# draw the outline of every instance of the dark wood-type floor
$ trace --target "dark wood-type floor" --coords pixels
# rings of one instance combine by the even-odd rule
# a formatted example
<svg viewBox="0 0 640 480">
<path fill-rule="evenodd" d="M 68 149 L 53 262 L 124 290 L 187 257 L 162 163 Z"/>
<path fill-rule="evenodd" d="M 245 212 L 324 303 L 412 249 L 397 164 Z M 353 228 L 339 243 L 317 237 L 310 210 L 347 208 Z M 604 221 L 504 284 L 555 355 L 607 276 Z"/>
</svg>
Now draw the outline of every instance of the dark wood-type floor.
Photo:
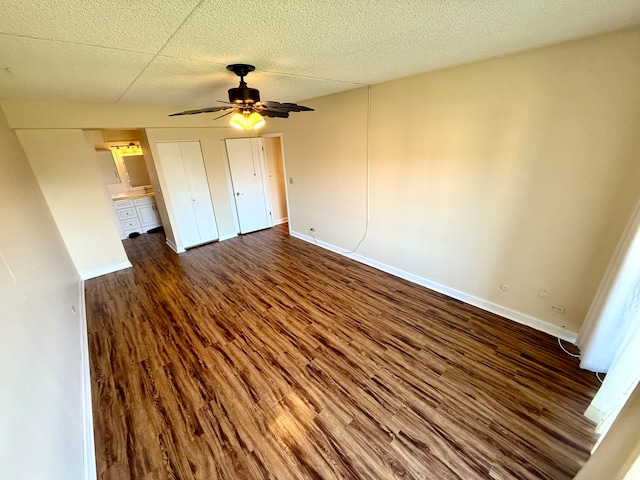
<svg viewBox="0 0 640 480">
<path fill-rule="evenodd" d="M 441 479 L 569 479 L 579 470 L 595 440 L 591 425 L 582 415 L 598 386 L 597 380 L 558 348 L 556 339 L 290 237 L 282 226 L 175 254 L 165 247 L 163 234 L 148 234 L 124 242 L 134 268 L 86 281 L 86 291 L 98 475 L 100 479 L 365 479 L 418 478 Z"/>
</svg>

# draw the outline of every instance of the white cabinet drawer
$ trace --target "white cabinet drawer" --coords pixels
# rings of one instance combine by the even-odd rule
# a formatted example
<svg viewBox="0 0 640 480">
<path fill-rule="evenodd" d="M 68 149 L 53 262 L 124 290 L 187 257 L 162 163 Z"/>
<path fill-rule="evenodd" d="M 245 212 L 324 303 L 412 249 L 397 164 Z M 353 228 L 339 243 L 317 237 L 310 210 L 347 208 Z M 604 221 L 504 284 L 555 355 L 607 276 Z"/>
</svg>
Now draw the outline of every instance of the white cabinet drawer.
<svg viewBox="0 0 640 480">
<path fill-rule="evenodd" d="M 115 212 L 119 220 L 121 238 L 124 239 L 128 237 L 130 233 L 137 233 L 142 234 L 153 228 L 160 226 L 161 222 L 156 205 L 155 196 L 151 195 L 138 198 L 131 198 L 114 201 Z"/>
<path fill-rule="evenodd" d="M 155 197 L 153 196 L 147 196 L 149 197 L 145 197 L 134 199 L 134 201 L 133 201 L 136 206 L 147 205 L 156 203 L 155 202 Z"/>
<path fill-rule="evenodd" d="M 114 204 L 116 209 L 118 210 L 123 209 L 135 207 L 134 206 L 133 200 L 121 200 L 119 201 L 115 201 Z"/>
<path fill-rule="evenodd" d="M 122 220 L 123 220 L 130 218 L 137 218 L 137 212 L 136 212 L 135 208 L 129 208 L 127 209 L 117 210 L 118 217 Z"/>
<path fill-rule="evenodd" d="M 128 230 L 136 228 L 140 229 L 140 223 L 138 218 L 132 218 L 134 219 L 125 220 L 121 221 L 121 224 L 124 230 Z"/>
</svg>

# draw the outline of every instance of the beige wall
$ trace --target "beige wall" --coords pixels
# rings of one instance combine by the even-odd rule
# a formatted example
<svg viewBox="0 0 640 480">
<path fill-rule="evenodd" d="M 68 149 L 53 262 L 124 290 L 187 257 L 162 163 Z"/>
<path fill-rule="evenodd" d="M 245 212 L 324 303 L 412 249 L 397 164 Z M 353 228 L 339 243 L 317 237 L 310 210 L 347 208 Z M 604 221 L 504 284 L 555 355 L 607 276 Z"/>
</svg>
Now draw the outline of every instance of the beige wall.
<svg viewBox="0 0 640 480">
<path fill-rule="evenodd" d="M 521 319 L 536 321 L 577 333 L 616 243 L 640 194 L 640 88 L 640 30 L 612 34 L 372 86 L 369 143 L 370 222 L 366 238 L 357 252 L 362 256 L 427 281 L 461 297 Z M 307 236 L 313 226 L 316 238 L 340 249 L 352 250 L 364 232 L 366 220 L 367 147 L 366 136 L 367 88 L 304 102 L 317 111 L 298 115 L 283 125 L 287 172 L 294 182 L 288 185 L 292 229 Z M 566 306 L 565 316 L 550 311 L 552 303 Z M 540 286 L 551 290 L 548 299 L 537 296 Z M 499 285 L 508 284 L 511 290 L 502 292 Z"/>
<path fill-rule="evenodd" d="M 18 129 L 16 133 L 25 152 L 75 265 L 83 278 L 90 278 L 126 267 L 129 263 L 118 233 L 109 204 L 110 197 L 106 188 L 101 179 L 92 145 L 81 129 L 62 130 L 58 129 L 24 130 Z"/>
<path fill-rule="evenodd" d="M 104 129 L 119 130 L 132 130 L 149 127 L 158 128 L 211 127 L 215 125 L 222 127 L 229 127 L 223 119 L 213 123 L 209 115 L 185 115 L 181 117 L 168 117 L 170 113 L 179 111 L 184 107 L 165 107 L 150 105 L 102 105 L 86 103 L 49 103 L 13 101 L 3 100 L 2 107 L 11 128 L 81 128 L 89 130 L 100 130 Z"/>
<path fill-rule="evenodd" d="M 184 128 L 191 127 L 222 128 L 229 131 L 228 118 L 223 118 L 216 121 L 212 121 L 212 115 L 188 115 L 169 118 L 168 114 L 189 108 L 180 106 L 174 107 L 147 105 L 117 105 L 69 103 L 50 103 L 15 101 L 2 101 L 2 107 L 11 128 L 48 129 L 54 128 L 61 129 L 77 128 L 86 129 L 134 130 L 141 128 Z"/>
<path fill-rule="evenodd" d="M 315 108 L 316 112 L 294 113 L 287 122 L 279 121 L 282 126 L 289 200 L 290 228 L 294 231 L 309 235 L 309 228 L 314 228 L 318 238 L 347 250 L 354 248 L 365 231 L 367 206 L 367 89 L 352 91 L 321 98 L 305 103 Z M 403 248 L 398 236 L 396 246 Z"/>
<path fill-rule="evenodd" d="M 81 345 L 86 343 L 86 336 L 82 335 L 81 295 L 78 275 L 30 166 L 14 132 L 8 126 L 0 109 L 0 223 L 3 227 L 0 239 L 0 375 L 0 461 L 2 478 L 64 480 L 85 478 L 83 435 L 83 394 L 88 392 L 82 382 L 83 367 L 88 368 L 87 358 L 83 356 Z"/>
</svg>

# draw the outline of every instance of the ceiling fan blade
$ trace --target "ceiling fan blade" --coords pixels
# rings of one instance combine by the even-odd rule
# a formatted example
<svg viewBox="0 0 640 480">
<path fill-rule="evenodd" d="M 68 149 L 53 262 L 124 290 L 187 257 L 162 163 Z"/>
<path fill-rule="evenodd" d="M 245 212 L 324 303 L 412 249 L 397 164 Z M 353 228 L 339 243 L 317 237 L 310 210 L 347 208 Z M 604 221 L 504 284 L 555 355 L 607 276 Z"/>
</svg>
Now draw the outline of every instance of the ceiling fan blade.
<svg viewBox="0 0 640 480">
<path fill-rule="evenodd" d="M 294 112 L 303 111 L 315 111 L 311 108 L 293 103 L 282 103 L 274 101 L 265 101 L 260 103 L 262 106 L 268 109 L 287 111 L 296 111 Z"/>
<path fill-rule="evenodd" d="M 203 113 L 207 113 L 214 112 L 226 109 L 232 108 L 233 107 L 225 106 L 221 106 L 219 107 L 208 107 L 199 109 L 189 110 L 181 112 L 171 114 L 168 116 L 190 115 Z"/>
<path fill-rule="evenodd" d="M 269 117 L 288 118 L 289 116 L 289 112 L 287 111 L 283 111 L 269 110 L 263 109 L 259 111 L 259 113 L 264 116 Z"/>
<path fill-rule="evenodd" d="M 283 106 L 283 103 L 275 101 L 263 101 L 262 100 L 261 105 L 268 107 L 273 107 L 275 108 Z"/>
<path fill-rule="evenodd" d="M 235 112 L 238 110 L 234 108 L 230 110 L 230 111 L 223 114 L 213 119 L 214 121 L 218 119 L 222 118 Z"/>
<path fill-rule="evenodd" d="M 255 108 L 267 111 L 276 111 L 287 112 L 291 111 L 290 109 L 281 107 L 267 106 L 261 105 Z"/>
</svg>

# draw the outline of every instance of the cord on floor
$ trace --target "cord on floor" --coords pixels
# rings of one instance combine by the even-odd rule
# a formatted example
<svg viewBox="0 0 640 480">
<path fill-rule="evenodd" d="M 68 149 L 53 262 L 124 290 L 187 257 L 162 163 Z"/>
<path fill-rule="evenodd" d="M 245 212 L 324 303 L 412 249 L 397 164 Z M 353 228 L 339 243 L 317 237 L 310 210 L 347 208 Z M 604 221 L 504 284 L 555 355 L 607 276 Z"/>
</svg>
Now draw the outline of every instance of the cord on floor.
<svg viewBox="0 0 640 480">
<path fill-rule="evenodd" d="M 561 349 L 568 355 L 572 357 L 578 358 L 581 356 L 578 354 L 574 354 L 565 349 L 563 345 L 562 344 L 560 337 L 558 337 L 558 343 Z"/>
<path fill-rule="evenodd" d="M 574 354 L 565 349 L 560 338 L 558 336 L 558 343 L 561 349 L 568 355 L 575 358 L 579 358 L 581 356 L 578 354 Z M 603 383 L 603 379 L 600 377 L 600 373 L 595 371 L 595 375 L 597 379 L 601 384 Z"/>
</svg>

